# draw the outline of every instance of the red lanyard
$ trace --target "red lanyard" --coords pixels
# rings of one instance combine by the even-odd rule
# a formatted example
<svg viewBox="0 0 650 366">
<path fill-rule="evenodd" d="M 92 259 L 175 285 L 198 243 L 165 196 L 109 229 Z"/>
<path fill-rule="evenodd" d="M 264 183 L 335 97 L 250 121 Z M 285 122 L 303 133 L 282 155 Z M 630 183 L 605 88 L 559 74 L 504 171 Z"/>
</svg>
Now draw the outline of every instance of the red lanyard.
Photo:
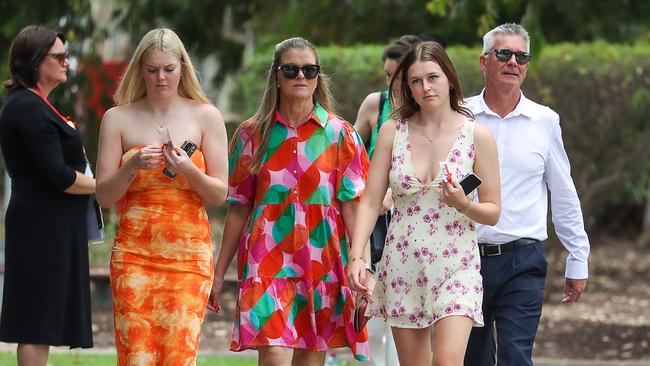
<svg viewBox="0 0 650 366">
<path fill-rule="evenodd" d="M 64 117 L 49 101 L 40 91 L 39 89 L 35 88 L 28 88 L 35 93 L 53 110 L 64 122 L 72 127 L 74 124 L 69 117 Z"/>
<path fill-rule="evenodd" d="M 30 90 L 36 94 L 55 112 L 63 121 L 71 127 L 76 130 L 76 124 L 68 117 L 64 117 L 49 101 L 40 91 L 39 89 L 35 88 L 29 88 L 29 91 Z M 87 161 L 86 153 L 84 144 L 82 146 L 84 158 Z"/>
</svg>

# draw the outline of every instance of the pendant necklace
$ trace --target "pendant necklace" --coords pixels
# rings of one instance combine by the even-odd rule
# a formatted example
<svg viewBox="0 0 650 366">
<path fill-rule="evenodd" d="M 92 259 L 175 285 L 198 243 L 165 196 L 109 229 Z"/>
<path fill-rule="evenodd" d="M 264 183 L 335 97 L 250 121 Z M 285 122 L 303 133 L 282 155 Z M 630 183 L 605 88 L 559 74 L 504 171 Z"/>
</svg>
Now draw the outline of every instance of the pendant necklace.
<svg viewBox="0 0 650 366">
<path fill-rule="evenodd" d="M 161 136 L 166 130 L 166 122 L 163 121 L 162 123 L 157 119 L 154 116 L 150 111 L 147 111 L 148 113 L 156 124 L 159 126 L 157 128 L 156 126 L 156 130 Z"/>
</svg>

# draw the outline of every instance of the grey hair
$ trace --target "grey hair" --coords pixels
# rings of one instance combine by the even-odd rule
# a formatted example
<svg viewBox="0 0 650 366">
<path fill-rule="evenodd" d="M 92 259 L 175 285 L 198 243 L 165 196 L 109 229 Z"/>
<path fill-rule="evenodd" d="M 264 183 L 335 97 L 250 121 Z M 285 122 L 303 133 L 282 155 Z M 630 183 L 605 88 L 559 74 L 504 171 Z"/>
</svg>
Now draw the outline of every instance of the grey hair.
<svg viewBox="0 0 650 366">
<path fill-rule="evenodd" d="M 492 49 L 494 45 L 496 37 L 503 34 L 510 35 L 518 35 L 522 37 L 526 43 L 526 52 L 530 52 L 530 38 L 528 33 L 525 28 L 518 24 L 512 23 L 505 23 L 494 28 L 485 34 L 483 38 L 483 48 L 482 53 L 485 54 L 489 53 Z"/>
</svg>

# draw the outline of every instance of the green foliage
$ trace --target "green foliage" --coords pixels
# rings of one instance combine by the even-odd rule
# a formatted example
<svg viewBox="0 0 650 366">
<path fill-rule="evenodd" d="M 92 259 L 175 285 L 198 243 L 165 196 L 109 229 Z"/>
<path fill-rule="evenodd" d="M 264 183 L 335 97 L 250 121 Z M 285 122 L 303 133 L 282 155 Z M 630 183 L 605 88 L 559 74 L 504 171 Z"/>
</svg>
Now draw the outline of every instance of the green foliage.
<svg viewBox="0 0 650 366">
<path fill-rule="evenodd" d="M 588 226 L 595 227 L 613 221 L 607 210 L 614 205 L 633 208 L 641 205 L 650 172 L 650 143 L 650 78 L 650 45 L 616 45 L 603 42 L 572 44 L 567 43 L 544 47 L 541 54 L 535 56 L 532 63 L 538 71 L 529 74 L 523 86 L 524 93 L 533 100 L 551 107 L 560 114 L 565 145 L 572 163 L 572 174 L 581 199 Z M 338 105 L 338 113 L 348 121 L 354 121 L 358 107 L 369 92 L 387 88 L 380 61 L 383 47 L 375 45 L 349 47 L 318 47 L 324 71 L 331 76 L 333 93 Z M 269 49 L 254 56 L 238 78 L 236 96 L 244 119 L 253 114 L 260 100 L 266 72 L 270 64 L 272 51 Z M 456 46 L 448 48 L 448 52 L 460 76 L 465 96 L 477 95 L 483 87 L 483 77 L 478 65 L 481 49 Z"/>
</svg>

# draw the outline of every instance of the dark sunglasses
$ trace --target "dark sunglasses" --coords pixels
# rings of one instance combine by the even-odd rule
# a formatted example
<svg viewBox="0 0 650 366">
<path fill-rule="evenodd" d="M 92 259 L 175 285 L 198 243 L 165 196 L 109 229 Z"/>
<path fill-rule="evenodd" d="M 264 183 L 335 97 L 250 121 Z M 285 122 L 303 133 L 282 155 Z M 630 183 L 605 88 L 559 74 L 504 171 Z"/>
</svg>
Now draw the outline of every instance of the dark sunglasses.
<svg viewBox="0 0 650 366">
<path fill-rule="evenodd" d="M 56 53 L 48 53 L 47 55 L 52 57 L 56 59 L 59 63 L 63 64 L 65 60 L 69 58 L 69 52 L 65 51 L 66 52 Z"/>
<path fill-rule="evenodd" d="M 514 54 L 517 64 L 521 65 L 525 65 L 530 61 L 531 57 L 531 53 L 521 51 L 517 52 L 513 52 L 512 50 L 506 49 L 498 49 L 498 48 L 486 53 L 486 54 L 494 53 L 497 59 L 502 62 L 508 62 Z"/>
<path fill-rule="evenodd" d="M 290 79 L 295 79 L 301 70 L 306 79 L 313 79 L 317 77 L 320 72 L 320 65 L 310 64 L 299 66 L 295 64 L 281 64 L 278 68 L 283 74 L 285 78 Z"/>
</svg>

